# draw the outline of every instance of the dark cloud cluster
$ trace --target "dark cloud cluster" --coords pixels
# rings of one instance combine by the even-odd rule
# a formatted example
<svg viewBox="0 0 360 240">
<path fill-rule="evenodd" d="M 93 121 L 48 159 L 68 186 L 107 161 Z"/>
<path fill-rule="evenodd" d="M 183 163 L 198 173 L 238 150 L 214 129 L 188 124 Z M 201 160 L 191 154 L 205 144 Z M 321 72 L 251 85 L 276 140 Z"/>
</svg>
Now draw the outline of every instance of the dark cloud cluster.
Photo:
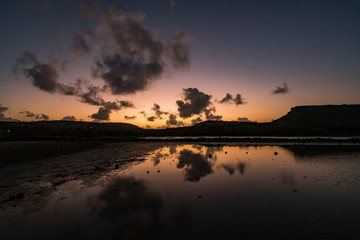
<svg viewBox="0 0 360 240">
<path fill-rule="evenodd" d="M 4 113 L 5 112 L 10 108 L 6 107 L 5 107 L 0 104 L 0 121 L 7 122 L 18 122 L 19 120 L 11 118 L 12 117 L 6 117 Z"/>
<path fill-rule="evenodd" d="M 10 108 L 6 107 L 3 107 L 0 103 L 0 113 L 2 113 L 8 110 Z"/>
<path fill-rule="evenodd" d="M 45 114 L 37 114 L 35 118 L 39 120 L 49 120 L 49 116 Z"/>
<path fill-rule="evenodd" d="M 154 122 L 156 118 L 155 116 L 150 116 L 152 117 L 148 117 L 147 120 L 148 121 Z"/>
<path fill-rule="evenodd" d="M 183 89 L 183 100 L 180 100 L 176 101 L 176 105 L 177 104 L 180 117 L 184 118 L 188 118 L 194 115 L 200 114 L 206 110 L 206 108 L 210 106 L 211 102 L 210 103 L 211 96 L 200 91 L 196 88 L 185 88 L 187 89 Z"/>
<path fill-rule="evenodd" d="M 198 117 L 191 120 L 191 125 L 194 125 L 203 121 L 200 117 Z"/>
<path fill-rule="evenodd" d="M 236 119 L 238 120 L 236 121 L 243 122 L 253 122 L 251 121 L 246 117 L 240 117 Z"/>
<path fill-rule="evenodd" d="M 23 114 L 24 114 L 24 117 L 27 117 L 32 118 L 36 116 L 37 115 L 29 111 L 22 111 L 18 113 Z"/>
<path fill-rule="evenodd" d="M 152 122 L 156 120 L 157 119 L 162 119 L 163 114 L 164 115 L 168 115 L 170 113 L 168 112 L 162 111 L 160 105 L 156 103 L 154 103 L 152 108 L 151 109 L 154 113 L 154 115 L 149 117 L 147 117 L 147 120 Z M 140 114 L 142 114 L 146 119 L 146 115 L 145 111 L 141 111 Z"/>
<path fill-rule="evenodd" d="M 114 7 L 102 8 L 100 3 L 83 1 L 75 11 L 80 24 L 81 32 L 74 34 L 72 44 L 74 54 L 81 57 L 91 52 L 95 45 L 97 50 L 94 64 L 90 67 L 93 77 L 100 78 L 104 81 L 104 86 L 96 86 L 84 81 L 67 84 L 59 82 L 60 75 L 58 70 L 66 70 L 68 64 L 72 61 L 53 58 L 48 63 L 40 62 L 35 53 L 30 51 L 25 51 L 18 57 L 13 72 L 24 74 L 32 83 L 36 87 L 42 91 L 77 97 L 81 102 L 100 107 L 98 111 L 89 117 L 98 120 L 108 120 L 112 110 L 118 110 L 122 107 L 133 107 L 132 104 L 125 105 L 116 101 L 110 102 L 104 100 L 101 95 L 110 93 L 116 95 L 134 94 L 146 90 L 153 82 L 161 77 L 167 66 L 164 60 L 168 51 L 168 59 L 175 68 L 189 67 L 190 63 L 190 49 L 189 44 L 194 39 L 184 31 L 177 32 L 167 46 L 163 41 L 157 39 L 155 30 L 148 29 L 143 26 L 145 14 L 141 12 L 131 13 L 124 12 L 121 7 Z M 155 110 L 155 118 L 161 119 L 161 115 L 169 113 Z M 175 6 L 175 1 L 171 1 L 170 5 Z M 150 122 L 153 117 L 149 117 Z"/>
<path fill-rule="evenodd" d="M 132 94 L 141 91 L 146 90 L 153 80 L 158 79 L 161 75 L 163 71 L 163 65 L 159 62 L 151 62 L 145 63 L 138 60 L 134 60 L 127 58 L 122 57 L 120 54 L 114 54 L 105 56 L 100 60 L 96 62 L 97 68 L 93 71 L 96 71 L 95 77 L 99 72 L 101 77 L 106 83 L 110 89 L 113 94 Z"/>
<path fill-rule="evenodd" d="M 151 83 L 162 75 L 164 68 L 162 57 L 165 47 L 163 42 L 155 39 L 157 32 L 145 28 L 142 24 L 146 14 L 140 12 L 132 14 L 123 12 L 120 8 L 113 7 L 103 11 L 98 29 L 99 37 L 101 40 L 101 44 L 104 49 L 112 49 L 110 55 L 104 52 L 101 57 L 96 62 L 96 67 L 93 72 L 94 76 L 102 78 L 109 87 L 113 94 L 130 94 L 145 90 Z"/>
<path fill-rule="evenodd" d="M 110 115 L 113 110 L 117 111 L 122 109 L 125 108 L 130 108 L 135 106 L 130 102 L 126 101 L 115 101 L 111 102 L 109 101 L 101 104 L 103 106 L 99 108 L 97 113 L 92 114 L 90 117 L 95 120 L 98 121 L 107 121 L 110 119 Z"/>
<path fill-rule="evenodd" d="M 109 120 L 110 113 L 114 110 L 116 111 L 125 108 L 135 107 L 132 103 L 127 101 L 105 101 L 100 95 L 106 92 L 106 86 L 102 87 L 91 85 L 85 80 L 78 79 L 75 84 L 71 85 L 62 84 L 58 82 L 59 76 L 57 69 L 53 64 L 44 64 L 39 62 L 37 56 L 33 53 L 29 51 L 25 51 L 17 60 L 15 68 L 19 69 L 20 66 L 26 77 L 32 80 L 33 85 L 44 91 L 51 93 L 57 93 L 69 96 L 77 96 L 81 102 L 96 106 L 101 106 L 97 113 L 92 114 L 91 117 L 96 120 Z M 42 119 L 47 120 L 45 116 L 39 115 L 37 119 Z M 26 117 L 37 117 L 33 116 L 26 115 Z M 85 86 L 86 90 L 82 91 Z"/>
<path fill-rule="evenodd" d="M 127 120 L 132 120 L 136 119 L 136 118 L 135 114 L 134 116 L 129 116 L 126 115 L 123 117 Z"/>
<path fill-rule="evenodd" d="M 222 119 L 222 115 L 215 115 L 216 110 L 215 107 L 213 107 L 205 109 L 204 113 L 205 113 L 206 120 L 213 121 L 220 121 Z"/>
<path fill-rule="evenodd" d="M 231 94 L 227 93 L 225 97 L 218 102 L 221 103 L 226 103 L 230 104 L 232 103 L 236 105 L 241 105 L 247 103 L 244 101 L 246 100 L 241 97 L 241 94 L 236 94 L 236 95 L 234 98 Z"/>
<path fill-rule="evenodd" d="M 286 94 L 290 92 L 290 90 L 285 82 L 284 84 L 283 82 L 283 87 L 277 86 L 275 90 L 273 90 L 272 94 Z"/>
<path fill-rule="evenodd" d="M 74 116 L 66 116 L 61 119 L 63 121 L 76 121 L 76 117 Z"/>
<path fill-rule="evenodd" d="M 154 103 L 153 107 L 150 109 L 154 111 L 154 114 L 157 119 L 162 119 L 162 115 L 167 115 L 170 113 L 162 111 L 161 110 L 159 104 Z"/>
<path fill-rule="evenodd" d="M 190 50 L 189 43 L 194 39 L 184 31 L 178 31 L 167 47 L 161 40 L 156 39 L 156 31 L 144 27 L 142 23 L 146 15 L 142 12 L 132 13 L 127 13 L 118 7 L 110 7 L 102 12 L 97 32 L 102 50 L 102 55 L 96 61 L 92 76 L 102 78 L 113 94 L 133 94 L 147 89 L 153 82 L 161 77 L 166 66 L 163 59 L 166 48 L 168 49 L 170 61 L 175 68 L 189 67 L 190 63 Z M 81 39 L 77 39 L 79 43 L 84 43 Z M 85 44 L 77 44 L 82 46 Z"/>
<path fill-rule="evenodd" d="M 168 120 L 166 121 L 166 125 L 169 126 L 175 126 L 179 127 L 180 126 L 184 126 L 184 125 L 183 121 L 181 121 L 177 120 L 177 118 L 175 114 L 170 114 Z"/>
<path fill-rule="evenodd" d="M 146 118 L 146 114 L 147 115 L 145 111 L 141 111 L 141 112 L 138 113 L 142 115 L 143 115 L 144 118 Z"/>
<path fill-rule="evenodd" d="M 36 114 L 29 111 L 22 111 L 18 113 L 25 115 L 23 116 L 25 117 L 38 119 L 36 120 L 49 120 L 49 116 L 45 114 Z"/>
<path fill-rule="evenodd" d="M 196 88 L 186 88 L 188 89 L 183 89 L 183 100 L 180 100 L 176 101 L 178 108 L 179 116 L 185 119 L 193 116 L 194 115 L 198 115 L 204 113 L 207 120 L 221 120 L 223 116 L 219 115 L 214 115 L 216 111 L 215 107 L 213 107 L 211 100 L 211 95 L 205 94 L 206 93 L 200 91 Z"/>
<path fill-rule="evenodd" d="M 40 63 L 35 53 L 30 51 L 25 51 L 17 59 L 14 69 L 15 73 L 19 73 L 21 70 L 27 78 L 31 80 L 33 85 L 39 89 L 46 92 L 51 93 L 58 93 L 66 95 L 75 95 L 77 90 L 73 87 L 68 85 L 62 84 L 58 82 L 59 74 L 55 66 L 61 60 L 53 60 L 52 63 Z"/>
<path fill-rule="evenodd" d="M 189 45 L 193 39 L 194 38 L 190 36 L 184 31 L 182 30 L 175 34 L 169 45 L 169 56 L 171 63 L 172 64 L 174 68 L 187 68 L 190 66 L 191 58 L 190 53 L 190 49 Z"/>
</svg>

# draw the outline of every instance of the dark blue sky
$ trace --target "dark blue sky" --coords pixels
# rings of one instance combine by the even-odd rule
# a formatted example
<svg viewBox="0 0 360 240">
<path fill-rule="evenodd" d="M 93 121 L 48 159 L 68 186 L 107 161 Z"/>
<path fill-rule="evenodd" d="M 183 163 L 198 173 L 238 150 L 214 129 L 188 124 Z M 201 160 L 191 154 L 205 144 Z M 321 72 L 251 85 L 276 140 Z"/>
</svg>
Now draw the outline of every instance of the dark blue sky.
<svg viewBox="0 0 360 240">
<path fill-rule="evenodd" d="M 191 67 L 182 71 L 169 70 L 155 81 L 146 90 L 119 97 L 130 99 L 137 106 L 136 110 L 129 110 L 131 115 L 136 115 L 140 110 L 149 111 L 155 100 L 168 111 L 176 113 L 176 101 L 183 88 L 195 87 L 207 94 L 212 95 L 213 103 L 224 120 L 231 120 L 240 116 L 252 118 L 252 120 L 267 121 L 285 113 L 292 105 L 313 104 L 323 104 L 360 103 L 360 1 L 237 1 L 233 0 L 205 1 L 175 0 L 176 5 L 171 9 L 170 0 L 123 1 L 0 1 L 1 54 L 0 59 L 0 104 L 16 109 L 9 114 L 20 119 L 16 114 L 21 109 L 32 109 L 37 112 L 51 110 L 51 104 L 59 104 L 63 96 L 41 92 L 37 89 L 23 76 L 15 76 L 12 71 L 17 57 L 26 50 L 35 52 L 42 63 L 51 58 L 72 59 L 74 54 L 72 47 L 73 35 L 84 32 L 84 28 L 97 29 L 99 22 L 95 18 L 90 20 L 87 25 L 80 21 L 77 9 L 81 2 L 98 2 L 103 9 L 113 6 L 121 6 L 125 13 L 143 12 L 147 15 L 142 22 L 143 26 L 156 31 L 156 39 L 168 44 L 180 29 L 193 38 L 191 45 Z M 59 82 L 71 83 L 80 76 L 96 82 L 102 79 L 92 80 L 89 68 L 101 54 L 94 44 L 92 53 L 80 60 L 74 61 L 68 71 L 60 74 Z M 223 98 L 226 93 L 240 94 L 247 100 L 247 104 L 239 106 L 217 104 L 215 100 Z M 45 99 L 58 98 L 48 106 L 39 106 L 38 100 L 26 107 L 24 98 L 31 99 L 35 96 Z M 284 83 L 289 86 L 290 91 L 285 94 L 270 94 L 276 88 Z M 122 117 L 126 112 L 114 113 L 115 121 L 123 121 Z M 91 112 L 84 112 L 80 118 L 86 118 Z M 165 90 L 166 94 L 161 98 L 157 95 Z M 138 117 L 137 124 L 146 124 Z M 95 107 L 86 106 L 86 111 L 90 111 Z M 59 118 L 61 114 L 50 113 L 55 117 Z M 75 115 L 72 111 L 63 114 Z M 165 123 L 160 121 L 158 125 Z"/>
</svg>

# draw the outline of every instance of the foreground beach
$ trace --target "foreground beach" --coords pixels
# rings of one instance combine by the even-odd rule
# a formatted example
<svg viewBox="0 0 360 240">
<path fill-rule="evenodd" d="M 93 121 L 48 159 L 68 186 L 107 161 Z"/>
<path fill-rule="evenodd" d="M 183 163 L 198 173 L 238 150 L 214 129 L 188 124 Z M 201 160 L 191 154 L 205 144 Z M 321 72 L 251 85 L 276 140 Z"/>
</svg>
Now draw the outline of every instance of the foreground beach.
<svg viewBox="0 0 360 240">
<path fill-rule="evenodd" d="M 15 164 L 4 164 L 0 169 L 0 232 L 3 239 L 110 239 L 114 238 L 137 239 L 185 239 L 197 239 L 203 237 L 220 237 L 228 239 L 238 239 L 240 228 L 242 238 L 249 239 L 271 236 L 277 237 L 293 235 L 300 237 L 322 237 L 346 239 L 355 239 L 360 236 L 359 224 L 360 178 L 360 151 L 358 145 L 329 145 L 322 143 L 272 145 L 214 142 L 112 142 L 90 145 L 83 149 L 84 143 L 70 147 L 65 143 L 56 143 L 57 148 L 69 154 L 26 161 L 20 157 Z M 3 149 L 10 146 L 13 152 L 23 149 L 29 150 L 50 149 L 51 143 L 18 143 L 2 145 Z"/>
</svg>

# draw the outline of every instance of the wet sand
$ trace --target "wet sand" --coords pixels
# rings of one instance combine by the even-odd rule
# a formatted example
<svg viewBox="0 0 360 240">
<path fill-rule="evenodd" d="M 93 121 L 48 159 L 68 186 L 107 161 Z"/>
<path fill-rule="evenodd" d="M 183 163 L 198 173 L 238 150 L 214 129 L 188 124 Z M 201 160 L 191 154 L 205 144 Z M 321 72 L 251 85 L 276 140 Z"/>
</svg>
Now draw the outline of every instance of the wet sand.
<svg viewBox="0 0 360 240">
<path fill-rule="evenodd" d="M 119 171 L 129 165 L 143 161 L 146 154 L 162 146 L 164 144 L 156 143 L 108 143 L 102 142 L 100 145 L 95 142 L 81 142 L 73 144 L 73 142 L 11 142 L 7 143 L 1 143 L 1 151 L 5 150 L 1 157 L 2 165 L 0 165 L 0 218 L 21 216 L 26 212 L 36 209 L 41 202 L 45 201 L 50 194 L 62 187 L 66 187 L 66 183 L 75 181 L 79 181 L 91 185 L 102 176 L 115 169 L 116 163 Z"/>
</svg>

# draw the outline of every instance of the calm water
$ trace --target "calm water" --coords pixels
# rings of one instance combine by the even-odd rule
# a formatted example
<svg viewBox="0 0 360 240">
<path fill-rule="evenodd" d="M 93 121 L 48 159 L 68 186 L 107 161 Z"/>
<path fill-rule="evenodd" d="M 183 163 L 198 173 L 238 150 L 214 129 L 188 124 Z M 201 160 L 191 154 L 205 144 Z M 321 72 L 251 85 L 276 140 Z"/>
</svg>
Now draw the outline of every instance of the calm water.
<svg viewBox="0 0 360 240">
<path fill-rule="evenodd" d="M 6 216 L 0 219 L 0 229 L 1 239 L 197 239 L 265 239 L 276 237 L 319 239 L 360 239 L 360 146 L 207 146 L 199 144 L 165 144 L 143 155 L 144 160 L 122 166 L 118 169 L 110 167 L 90 185 L 80 178 L 63 184 L 42 201 L 38 208 L 27 212 L 21 217 L 11 218 Z"/>
</svg>

